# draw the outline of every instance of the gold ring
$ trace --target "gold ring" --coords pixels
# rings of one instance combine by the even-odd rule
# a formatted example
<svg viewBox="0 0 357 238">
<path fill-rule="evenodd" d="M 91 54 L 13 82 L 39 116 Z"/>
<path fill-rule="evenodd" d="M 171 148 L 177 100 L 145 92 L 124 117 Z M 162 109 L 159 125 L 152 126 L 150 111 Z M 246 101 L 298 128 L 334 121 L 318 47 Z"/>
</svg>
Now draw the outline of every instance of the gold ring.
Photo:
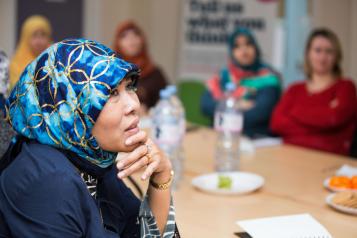
<svg viewBox="0 0 357 238">
<path fill-rule="evenodd" d="M 147 152 L 146 156 L 148 159 L 147 165 L 148 164 L 150 164 L 150 162 L 152 159 L 151 155 L 148 153 Z"/>
<path fill-rule="evenodd" d="M 152 150 L 152 149 L 151 145 L 147 144 L 145 144 L 147 148 L 147 152 L 148 150 L 147 154 L 150 154 Z"/>
<path fill-rule="evenodd" d="M 151 145 L 147 144 L 145 144 L 147 148 L 147 152 L 146 156 L 148 159 L 147 165 L 148 164 L 149 164 L 152 159 L 152 156 L 150 154 L 152 150 L 152 149 Z"/>
</svg>

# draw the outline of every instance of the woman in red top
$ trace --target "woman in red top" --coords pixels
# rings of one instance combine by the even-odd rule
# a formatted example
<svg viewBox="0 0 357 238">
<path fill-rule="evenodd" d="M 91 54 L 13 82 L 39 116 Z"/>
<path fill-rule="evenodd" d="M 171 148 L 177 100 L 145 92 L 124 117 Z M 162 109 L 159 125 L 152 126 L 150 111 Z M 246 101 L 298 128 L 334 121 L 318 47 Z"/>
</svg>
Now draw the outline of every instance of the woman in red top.
<svg viewBox="0 0 357 238">
<path fill-rule="evenodd" d="M 352 81 L 348 80 L 342 76 L 342 71 L 340 65 L 342 58 L 341 48 L 337 37 L 334 33 L 326 29 L 318 29 L 313 31 L 308 39 L 305 51 L 305 72 L 307 77 L 306 81 L 297 83 L 291 86 L 286 92 L 274 111 L 271 122 L 271 129 L 276 133 L 283 137 L 284 142 L 311 148 L 345 155 L 349 154 L 354 132 L 357 124 L 357 102 L 356 89 Z"/>
</svg>

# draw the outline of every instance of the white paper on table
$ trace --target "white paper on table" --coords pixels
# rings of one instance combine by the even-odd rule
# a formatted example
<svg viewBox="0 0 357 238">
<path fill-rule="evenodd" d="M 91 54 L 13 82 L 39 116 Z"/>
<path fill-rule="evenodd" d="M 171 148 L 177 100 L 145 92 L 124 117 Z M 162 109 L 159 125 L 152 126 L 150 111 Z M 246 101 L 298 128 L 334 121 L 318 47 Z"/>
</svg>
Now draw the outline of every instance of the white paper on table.
<svg viewBox="0 0 357 238">
<path fill-rule="evenodd" d="M 357 167 L 355 167 L 348 165 L 344 164 L 341 168 L 336 171 L 336 175 L 341 176 L 346 176 L 351 177 L 357 175 Z"/>
<path fill-rule="evenodd" d="M 238 221 L 237 220 L 237 224 L 247 233 L 254 238 L 310 238 L 314 237 L 325 238 L 332 238 L 328 231 L 317 221 L 309 214 L 300 214 L 296 215 L 282 216 Z"/>
<path fill-rule="evenodd" d="M 253 143 L 252 140 L 246 137 L 241 137 L 240 141 L 240 145 L 239 148 L 240 152 L 247 153 L 253 153 L 255 152 L 255 148 Z"/>
<path fill-rule="evenodd" d="M 264 138 L 255 139 L 254 138 L 253 143 L 255 147 L 256 148 L 263 147 L 267 147 L 281 145 L 282 143 L 282 139 L 277 137 L 266 137 Z"/>
</svg>

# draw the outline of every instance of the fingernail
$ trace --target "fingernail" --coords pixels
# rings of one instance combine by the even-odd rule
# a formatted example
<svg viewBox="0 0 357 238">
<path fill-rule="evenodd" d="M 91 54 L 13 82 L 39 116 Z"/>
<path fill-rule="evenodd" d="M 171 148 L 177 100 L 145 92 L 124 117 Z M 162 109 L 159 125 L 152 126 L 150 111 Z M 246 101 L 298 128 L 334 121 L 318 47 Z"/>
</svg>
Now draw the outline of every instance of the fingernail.
<svg viewBox="0 0 357 238">
<path fill-rule="evenodd" d="M 124 172 L 120 172 L 119 174 L 118 172 L 118 176 L 121 180 L 125 175 L 125 173 Z"/>
<path fill-rule="evenodd" d="M 126 145 L 130 145 L 132 142 L 132 140 L 131 139 L 127 139 L 125 143 Z"/>
<path fill-rule="evenodd" d="M 119 169 L 122 169 L 124 166 L 125 165 L 121 162 L 120 161 L 117 165 L 118 170 Z"/>
<path fill-rule="evenodd" d="M 142 175 L 141 179 L 144 180 L 146 180 L 146 176 L 144 175 Z"/>
</svg>

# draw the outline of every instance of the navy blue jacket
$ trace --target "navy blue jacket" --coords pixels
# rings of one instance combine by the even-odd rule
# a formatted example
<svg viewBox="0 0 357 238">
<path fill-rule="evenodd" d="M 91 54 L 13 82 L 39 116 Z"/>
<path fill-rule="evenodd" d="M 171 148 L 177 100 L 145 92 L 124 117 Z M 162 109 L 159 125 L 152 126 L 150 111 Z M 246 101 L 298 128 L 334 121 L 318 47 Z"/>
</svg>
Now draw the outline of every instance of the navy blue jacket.
<svg viewBox="0 0 357 238">
<path fill-rule="evenodd" d="M 280 96 L 280 89 L 277 87 L 266 87 L 257 91 L 256 95 L 250 99 L 255 101 L 254 107 L 248 110 L 243 112 L 243 134 L 244 134 L 250 137 L 255 137 L 270 136 L 271 134 L 269 127 L 270 119 L 271 115 L 276 104 L 279 100 Z M 203 95 L 201 99 L 201 108 L 202 112 L 212 118 L 214 114 L 215 109 L 218 102 L 214 99 L 211 93 L 207 90 Z"/>
<path fill-rule="evenodd" d="M 140 228 L 137 218 L 139 213 L 140 201 L 116 176 L 117 172 L 114 165 L 102 178 L 98 179 L 97 192 L 97 199 L 92 198 L 76 167 L 68 160 L 64 154 L 52 147 L 29 141 L 22 144 L 21 152 L 16 157 L 2 172 L 0 176 L 0 238 L 14 237 L 19 238 L 64 237 L 68 238 L 91 237 L 103 238 L 108 237 L 140 237 Z"/>
</svg>

